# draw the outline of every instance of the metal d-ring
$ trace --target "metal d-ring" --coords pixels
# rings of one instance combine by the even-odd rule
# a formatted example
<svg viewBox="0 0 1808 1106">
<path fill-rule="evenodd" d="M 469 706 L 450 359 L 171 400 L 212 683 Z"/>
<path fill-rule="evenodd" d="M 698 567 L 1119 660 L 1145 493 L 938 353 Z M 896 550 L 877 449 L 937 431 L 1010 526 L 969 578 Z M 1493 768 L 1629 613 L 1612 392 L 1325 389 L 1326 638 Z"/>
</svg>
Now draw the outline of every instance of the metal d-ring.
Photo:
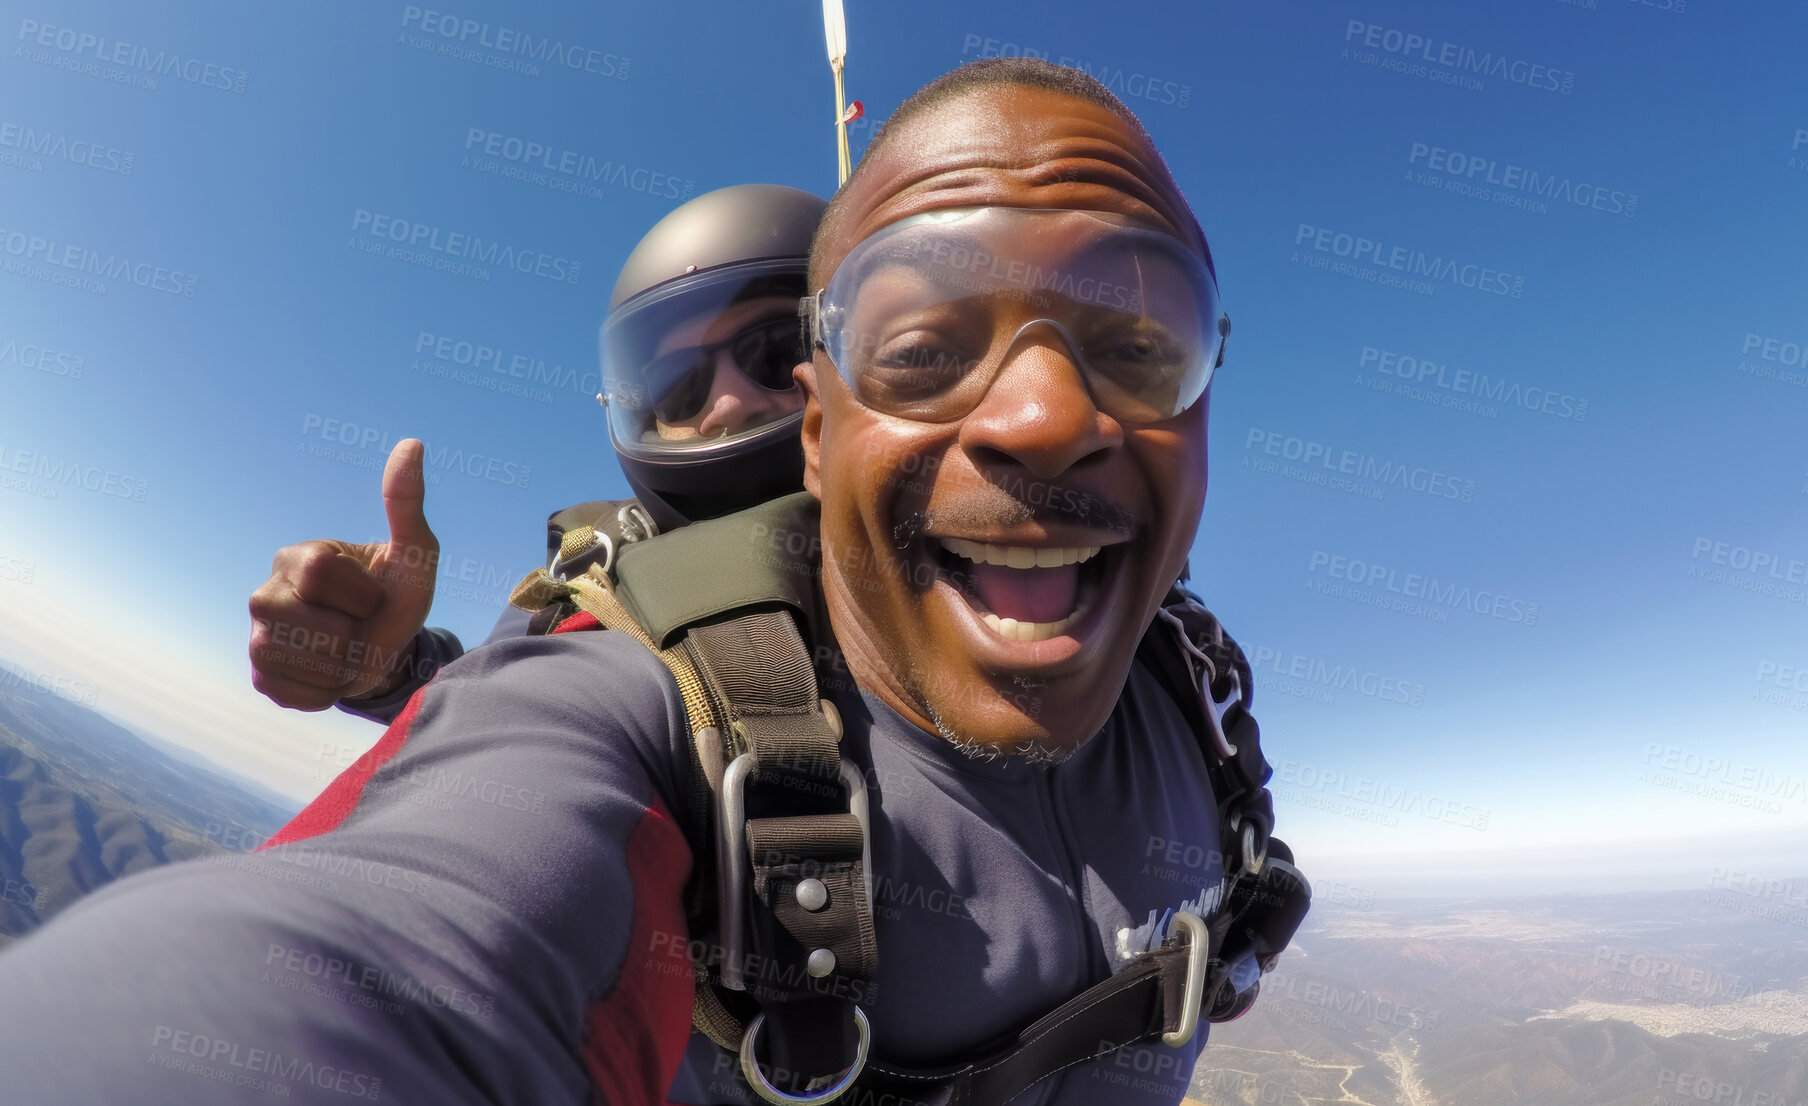
<svg viewBox="0 0 1808 1106">
<path fill-rule="evenodd" d="M 769 1082 L 759 1068 L 755 1055 L 755 1046 L 758 1033 L 764 1023 L 764 1013 L 756 1014 L 742 1038 L 739 1055 L 742 1072 L 748 1084 L 763 1100 L 776 1106 L 821 1106 L 838 1098 L 852 1087 L 866 1064 L 870 1043 L 870 1028 L 866 1014 L 855 1004 L 854 1008 L 858 1037 L 856 1055 L 852 1066 L 830 1087 L 814 1095 L 794 1096 L 779 1090 Z"/>
</svg>

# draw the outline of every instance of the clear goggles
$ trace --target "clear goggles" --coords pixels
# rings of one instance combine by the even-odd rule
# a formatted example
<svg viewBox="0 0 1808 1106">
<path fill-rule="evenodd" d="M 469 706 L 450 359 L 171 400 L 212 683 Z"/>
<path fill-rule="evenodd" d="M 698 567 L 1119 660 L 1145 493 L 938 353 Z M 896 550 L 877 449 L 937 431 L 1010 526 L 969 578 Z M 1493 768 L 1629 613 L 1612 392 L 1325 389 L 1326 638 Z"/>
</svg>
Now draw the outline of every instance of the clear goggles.
<svg viewBox="0 0 1808 1106">
<path fill-rule="evenodd" d="M 626 454 L 652 459 L 717 450 L 800 416 L 804 401 L 792 378 L 792 369 L 807 357 L 795 306 L 807 287 L 804 258 L 753 261 L 680 278 L 635 298 L 610 313 L 600 332 L 604 400 L 614 444 Z"/>
<path fill-rule="evenodd" d="M 1221 360 L 1230 322 L 1221 309 L 1216 283 L 1205 263 L 1180 240 L 1115 214 L 1092 211 L 983 207 L 932 212 L 900 220 L 858 243 L 839 266 L 826 287 L 803 303 L 811 341 L 823 350 L 862 404 L 886 414 L 927 422 L 956 420 L 976 408 L 1013 349 L 1026 340 L 1062 342 L 1084 379 L 1096 408 L 1125 424 L 1144 425 L 1177 416 L 1199 400 Z"/>
</svg>

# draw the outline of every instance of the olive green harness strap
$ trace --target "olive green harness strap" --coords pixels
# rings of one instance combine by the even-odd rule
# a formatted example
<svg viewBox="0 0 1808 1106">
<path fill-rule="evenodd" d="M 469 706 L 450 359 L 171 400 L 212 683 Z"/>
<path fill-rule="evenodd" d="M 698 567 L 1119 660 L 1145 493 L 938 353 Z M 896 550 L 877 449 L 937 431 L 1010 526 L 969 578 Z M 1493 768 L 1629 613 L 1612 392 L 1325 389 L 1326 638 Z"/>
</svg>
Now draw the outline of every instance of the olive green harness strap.
<svg viewBox="0 0 1808 1106">
<path fill-rule="evenodd" d="M 601 565 L 593 565 L 584 575 L 562 582 L 542 568 L 528 575 L 511 594 L 511 604 L 530 610 L 540 610 L 567 602 L 594 616 L 605 628 L 628 634 L 657 656 L 674 676 L 693 732 L 693 747 L 719 733 L 719 720 L 701 677 L 683 647 L 659 648 L 620 603 Z M 721 1047 L 736 1050 L 746 1029 L 741 1019 L 730 1013 L 712 984 L 706 965 L 696 965 L 692 1025 Z M 686 798 L 693 827 L 713 823 L 712 800 L 707 773 L 693 772 Z M 714 868 L 708 842 L 704 854 L 698 858 L 691 886 L 687 891 L 687 914 L 701 914 L 700 890 L 713 883 L 706 873 Z M 719 783 L 721 755 L 719 751 L 712 758 L 718 766 L 713 776 Z M 702 770 L 703 764 L 693 764 L 693 769 Z"/>
<path fill-rule="evenodd" d="M 692 1024 L 717 1044 L 732 1050 L 742 1048 L 746 1023 L 729 1008 L 745 1002 L 716 988 L 747 993 L 773 1025 L 774 1064 L 795 1071 L 833 1071 L 849 1065 L 837 1046 L 838 1028 L 855 1024 L 852 1007 L 871 984 L 878 954 L 871 910 L 865 783 L 840 757 L 840 717 L 819 695 L 811 654 L 791 612 L 756 608 L 689 627 L 674 643 L 662 649 L 624 605 L 603 565 L 591 565 L 584 574 L 564 581 L 538 569 L 517 586 L 510 602 L 530 610 L 569 604 L 594 616 L 603 627 L 629 634 L 660 659 L 674 675 L 691 729 L 693 760 L 686 797 L 693 825 L 716 827 L 715 853 L 707 840 L 698 851 L 687 896 L 687 914 L 706 917 L 712 886 L 721 920 L 719 965 L 698 964 Z"/>
</svg>

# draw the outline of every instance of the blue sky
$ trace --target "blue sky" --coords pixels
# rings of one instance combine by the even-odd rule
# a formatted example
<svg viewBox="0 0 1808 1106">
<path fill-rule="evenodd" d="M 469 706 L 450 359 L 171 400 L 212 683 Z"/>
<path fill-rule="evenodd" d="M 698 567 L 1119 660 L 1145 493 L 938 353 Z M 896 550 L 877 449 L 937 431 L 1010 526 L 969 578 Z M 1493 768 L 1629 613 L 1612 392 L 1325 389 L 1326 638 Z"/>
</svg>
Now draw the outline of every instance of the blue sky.
<svg viewBox="0 0 1808 1106">
<path fill-rule="evenodd" d="M 1033 52 L 1089 69 L 1140 111 L 1208 231 L 1235 333 L 1213 394 L 1212 486 L 1193 560 L 1196 587 L 1263 662 L 1257 699 L 1289 838 L 1338 877 L 1392 889 L 1477 882 L 1548 887 L 1549 858 L 1579 846 L 1600 850 L 1626 885 L 1696 886 L 1731 855 L 1784 868 L 1808 829 L 1808 450 L 1808 106 L 1796 64 L 1808 17 L 1797 5 L 1625 0 L 1472 6 L 1420 3 L 878 4 L 848 0 L 850 92 L 879 120 L 922 82 L 973 56 Z M 619 262 L 646 227 L 687 196 L 744 180 L 833 189 L 832 101 L 817 4 L 188 4 L 181 20 L 120 2 L 4 3 L 0 10 L 0 478 L 0 656 L 20 672 L 88 681 L 99 707 L 300 797 L 377 732 L 355 719 L 277 711 L 248 689 L 245 603 L 280 545 L 310 537 L 382 537 L 378 476 L 389 443 L 416 435 L 444 458 L 427 501 L 447 562 L 433 622 L 480 641 L 515 578 L 539 557 L 544 515 L 573 501 L 627 495 L 594 403 L 595 337 Z M 450 273 L 363 251 L 403 222 L 426 239 L 468 235 L 541 260 L 541 272 Z M 492 42 L 550 38 L 581 67 L 518 71 Z M 113 272 L 104 291 L 80 286 L 82 260 Z M 550 151 L 535 168 L 505 155 L 532 142 Z"/>
</svg>

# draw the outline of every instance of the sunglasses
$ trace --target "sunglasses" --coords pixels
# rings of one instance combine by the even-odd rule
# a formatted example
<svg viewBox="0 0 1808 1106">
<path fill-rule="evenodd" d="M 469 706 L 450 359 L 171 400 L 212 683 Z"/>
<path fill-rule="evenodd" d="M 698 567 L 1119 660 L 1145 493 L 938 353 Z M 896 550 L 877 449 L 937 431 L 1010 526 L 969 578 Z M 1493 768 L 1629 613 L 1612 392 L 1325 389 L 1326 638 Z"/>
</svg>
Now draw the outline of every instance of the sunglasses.
<svg viewBox="0 0 1808 1106">
<path fill-rule="evenodd" d="M 676 424 L 697 417 L 714 389 L 719 354 L 726 349 L 735 368 L 752 382 L 769 391 L 787 391 L 794 387 L 792 370 L 803 358 L 798 321 L 790 316 L 762 321 L 720 341 L 670 351 L 649 362 L 643 376 L 654 399 L 653 412 L 663 423 Z"/>
</svg>

